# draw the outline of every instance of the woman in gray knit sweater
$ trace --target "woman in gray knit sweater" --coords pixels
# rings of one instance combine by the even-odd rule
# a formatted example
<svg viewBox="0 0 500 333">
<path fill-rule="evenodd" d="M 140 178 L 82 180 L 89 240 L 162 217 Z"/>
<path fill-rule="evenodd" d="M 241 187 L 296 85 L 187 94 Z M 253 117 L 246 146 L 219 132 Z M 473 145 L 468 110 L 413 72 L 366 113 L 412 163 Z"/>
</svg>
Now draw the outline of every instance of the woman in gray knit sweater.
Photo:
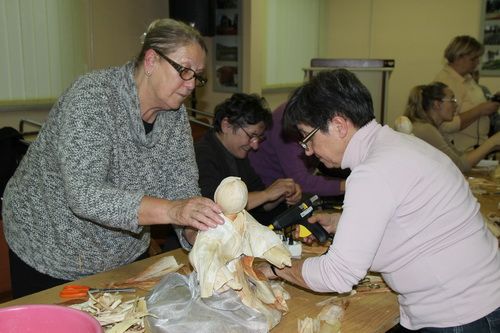
<svg viewBox="0 0 500 333">
<path fill-rule="evenodd" d="M 199 196 L 198 175 L 187 114 L 182 103 L 197 85 L 203 85 L 206 81 L 200 73 L 204 70 L 207 49 L 200 34 L 188 25 L 169 19 L 161 19 L 151 24 L 144 38 L 142 49 L 137 59 L 122 66 L 91 73 L 78 78 L 54 105 L 45 124 L 8 184 L 4 196 L 3 220 L 5 234 L 10 250 L 12 287 L 14 297 L 19 297 L 68 281 L 130 263 L 146 252 L 150 241 L 148 225 L 159 224 L 171 224 L 186 227 L 191 230 L 212 228 L 223 222 L 219 215 L 220 209 L 213 201 Z"/>
</svg>

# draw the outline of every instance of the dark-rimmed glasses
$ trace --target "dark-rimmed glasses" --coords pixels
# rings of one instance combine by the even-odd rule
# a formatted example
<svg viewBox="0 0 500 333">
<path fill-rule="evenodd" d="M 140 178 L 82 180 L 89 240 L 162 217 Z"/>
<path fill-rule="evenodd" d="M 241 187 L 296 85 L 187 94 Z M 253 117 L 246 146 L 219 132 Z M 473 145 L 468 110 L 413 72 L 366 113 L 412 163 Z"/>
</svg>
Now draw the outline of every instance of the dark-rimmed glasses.
<svg viewBox="0 0 500 333">
<path fill-rule="evenodd" d="M 248 137 L 250 141 L 253 141 L 259 143 L 263 142 L 266 138 L 265 135 L 261 135 L 251 134 L 246 131 L 241 125 L 238 125 Z"/>
<path fill-rule="evenodd" d="M 301 140 L 298 142 L 304 150 L 309 150 L 308 143 L 312 138 L 316 132 L 321 128 L 319 127 L 317 127 L 314 129 L 309 133 Z"/>
<path fill-rule="evenodd" d="M 187 81 L 188 81 L 194 78 L 196 86 L 199 87 L 203 86 L 207 83 L 207 79 L 196 73 L 193 69 L 185 67 L 179 64 L 166 56 L 161 52 L 159 50 L 153 49 L 158 55 L 169 63 L 179 74 L 182 80 Z"/>
</svg>

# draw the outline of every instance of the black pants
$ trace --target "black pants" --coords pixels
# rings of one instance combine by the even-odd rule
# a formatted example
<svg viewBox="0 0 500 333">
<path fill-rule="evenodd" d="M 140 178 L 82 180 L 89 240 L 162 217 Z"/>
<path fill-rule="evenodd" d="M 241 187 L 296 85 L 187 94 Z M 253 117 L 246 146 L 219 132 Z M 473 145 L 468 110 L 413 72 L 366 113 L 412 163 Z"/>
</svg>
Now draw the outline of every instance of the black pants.
<svg viewBox="0 0 500 333">
<path fill-rule="evenodd" d="M 9 249 L 10 272 L 12 295 L 14 299 L 44 290 L 62 284 L 69 282 L 68 280 L 58 279 L 39 272 L 21 260 L 13 251 Z"/>
<path fill-rule="evenodd" d="M 11 250 L 9 249 L 10 272 L 12 295 L 14 299 L 18 298 L 44 290 L 50 288 L 69 282 L 71 280 L 58 279 L 46 274 L 41 273 L 25 263 Z M 147 251 L 135 260 L 144 259 L 148 257 Z"/>
</svg>

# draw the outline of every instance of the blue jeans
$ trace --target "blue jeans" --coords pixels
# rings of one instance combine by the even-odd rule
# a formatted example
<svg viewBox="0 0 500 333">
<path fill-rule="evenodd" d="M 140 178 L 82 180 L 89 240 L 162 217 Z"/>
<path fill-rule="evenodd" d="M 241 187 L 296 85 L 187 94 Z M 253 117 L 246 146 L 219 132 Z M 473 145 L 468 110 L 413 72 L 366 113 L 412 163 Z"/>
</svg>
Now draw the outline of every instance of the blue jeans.
<svg viewBox="0 0 500 333">
<path fill-rule="evenodd" d="M 403 333 L 407 332 L 430 333 L 500 333 L 500 307 L 495 310 L 489 314 L 473 322 L 464 325 L 452 327 L 442 328 L 436 328 L 432 327 L 424 328 L 414 331 L 403 328 L 401 331 Z"/>
</svg>

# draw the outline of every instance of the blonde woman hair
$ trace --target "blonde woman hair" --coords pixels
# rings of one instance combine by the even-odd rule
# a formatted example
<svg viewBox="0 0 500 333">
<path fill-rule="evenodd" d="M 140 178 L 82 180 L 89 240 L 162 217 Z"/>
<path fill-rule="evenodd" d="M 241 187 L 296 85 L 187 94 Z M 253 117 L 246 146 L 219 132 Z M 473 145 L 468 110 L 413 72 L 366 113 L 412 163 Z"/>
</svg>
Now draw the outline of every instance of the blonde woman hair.
<svg viewBox="0 0 500 333">
<path fill-rule="evenodd" d="M 434 82 L 427 85 L 419 85 L 411 89 L 408 99 L 406 109 L 404 115 L 409 118 L 413 122 L 423 122 L 435 125 L 431 118 L 429 117 L 428 112 L 431 110 L 433 102 L 437 100 L 441 100 L 446 97 L 445 90 L 448 86 L 443 83 L 439 82 Z"/>
<path fill-rule="evenodd" d="M 472 36 L 456 36 L 448 45 L 444 52 L 444 56 L 450 64 L 452 63 L 461 57 L 467 55 L 481 56 L 484 52 L 484 46 Z"/>
<path fill-rule="evenodd" d="M 198 44 L 207 54 L 207 48 L 203 38 L 199 31 L 183 22 L 168 18 L 158 19 L 150 24 L 146 32 L 142 37 L 142 48 L 134 63 L 137 68 L 143 60 L 147 50 L 152 49 L 156 49 L 166 55 L 174 52 L 181 47 L 192 44 Z"/>
</svg>

